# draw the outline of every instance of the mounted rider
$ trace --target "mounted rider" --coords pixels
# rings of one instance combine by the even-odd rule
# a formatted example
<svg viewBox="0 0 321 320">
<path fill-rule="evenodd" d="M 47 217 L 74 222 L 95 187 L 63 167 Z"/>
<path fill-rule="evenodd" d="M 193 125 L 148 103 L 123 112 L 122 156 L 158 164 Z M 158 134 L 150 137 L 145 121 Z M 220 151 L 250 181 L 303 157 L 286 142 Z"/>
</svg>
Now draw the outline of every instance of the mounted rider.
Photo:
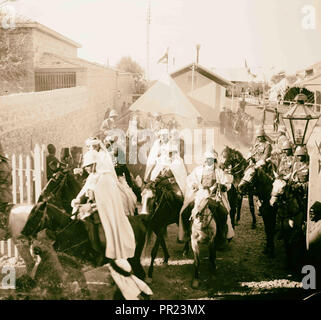
<svg viewBox="0 0 321 320">
<path fill-rule="evenodd" d="M 227 175 L 223 170 L 219 168 L 217 163 L 218 155 L 216 151 L 212 150 L 204 154 L 205 160 L 204 164 L 195 168 L 187 178 L 186 183 L 186 190 L 184 202 L 180 212 L 178 237 L 178 241 L 182 242 L 187 240 L 188 236 L 188 227 L 184 225 L 183 220 L 184 211 L 194 202 L 198 190 L 202 189 L 208 191 L 209 198 L 215 198 L 217 195 L 227 211 L 227 215 L 225 218 L 228 228 L 227 239 L 231 239 L 234 235 L 234 232 L 229 215 L 230 208 L 226 192 L 230 189 L 233 178 L 231 175 Z"/>
<path fill-rule="evenodd" d="M 184 163 L 181 157 L 180 157 L 177 145 L 169 141 L 169 142 L 161 146 L 160 153 L 156 160 L 156 164 L 151 172 L 150 181 L 155 182 L 159 181 L 159 179 L 167 178 L 172 185 L 176 183 L 180 190 L 175 190 L 176 195 L 182 200 L 185 194 L 187 173 Z"/>
<path fill-rule="evenodd" d="M 104 141 L 107 149 L 111 156 L 118 179 L 119 182 L 118 187 L 122 190 L 123 203 L 126 215 L 134 215 L 136 207 L 137 198 L 134 192 L 135 186 L 131 178 L 131 176 L 126 164 L 126 156 L 121 146 L 117 143 L 118 137 L 112 134 L 111 134 L 106 137 Z"/>
<path fill-rule="evenodd" d="M 302 146 L 298 146 L 295 151 L 295 154 L 294 154 L 296 158 L 293 167 L 291 179 L 294 185 L 294 186 L 297 190 L 301 190 L 302 195 L 302 199 L 300 196 L 300 201 L 301 207 L 306 213 L 307 206 L 307 202 L 309 178 L 309 162 L 306 147 Z"/>
<path fill-rule="evenodd" d="M 282 148 L 282 153 L 279 162 L 277 172 L 279 175 L 283 176 L 283 177 L 288 175 L 293 172 L 292 171 L 294 162 L 294 159 L 293 152 L 291 144 L 289 140 L 287 140 L 283 143 Z"/>
<path fill-rule="evenodd" d="M 144 179 L 145 182 L 154 181 L 157 176 L 164 166 L 168 166 L 170 162 L 172 165 L 171 153 L 174 157 L 173 167 L 171 164 L 173 173 L 178 184 L 183 194 L 185 193 L 185 182 L 187 175 L 185 165 L 178 152 L 178 147 L 176 141 L 170 139 L 170 133 L 168 129 L 162 129 L 158 132 L 159 138 L 154 143 L 151 149 L 147 159 L 146 169 Z"/>
<path fill-rule="evenodd" d="M 100 129 L 104 132 L 104 131 L 109 130 L 116 128 L 115 120 L 118 116 L 118 114 L 116 110 L 112 109 L 109 114 L 109 117 L 103 121 Z"/>
<path fill-rule="evenodd" d="M 0 147 L 0 202 L 0 240 L 4 240 L 9 237 L 8 230 L 8 219 L 9 211 L 8 213 L 9 205 L 13 202 L 12 193 L 12 175 L 10 166 L 9 159 L 2 155 L 1 144 Z"/>
<path fill-rule="evenodd" d="M 248 159 L 251 159 L 252 163 L 254 163 L 256 168 L 264 167 L 265 166 L 268 159 L 271 155 L 272 147 L 269 141 L 267 141 L 267 138 L 264 130 L 261 126 L 256 132 L 256 136 L 257 138 L 255 143 L 253 147 L 252 147 L 248 156 Z"/>
</svg>

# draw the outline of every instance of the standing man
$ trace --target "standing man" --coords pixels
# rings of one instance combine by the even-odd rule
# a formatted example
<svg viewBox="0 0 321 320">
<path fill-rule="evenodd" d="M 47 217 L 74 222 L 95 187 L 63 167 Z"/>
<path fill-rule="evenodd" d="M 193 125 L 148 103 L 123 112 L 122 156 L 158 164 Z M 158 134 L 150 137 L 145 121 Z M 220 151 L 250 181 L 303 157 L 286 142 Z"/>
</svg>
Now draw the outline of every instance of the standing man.
<svg viewBox="0 0 321 320">
<path fill-rule="evenodd" d="M 54 145 L 52 144 L 48 144 L 47 146 L 47 150 L 49 154 L 46 157 L 46 166 L 47 176 L 47 180 L 48 182 L 57 169 L 59 165 L 59 161 L 56 156 L 56 149 Z"/>
<path fill-rule="evenodd" d="M 102 125 L 101 126 L 100 130 L 104 131 L 103 132 L 108 130 L 115 129 L 116 127 L 115 121 L 118 116 L 118 114 L 115 109 L 112 109 L 109 114 L 109 117 L 103 121 Z"/>
<path fill-rule="evenodd" d="M 273 128 L 274 132 L 277 132 L 278 130 L 278 126 L 280 121 L 279 118 L 279 113 L 276 107 L 274 110 L 273 124 Z"/>
<path fill-rule="evenodd" d="M 12 195 L 12 178 L 11 169 L 9 164 L 9 160 L 2 154 L 2 149 L 0 144 L 0 202 L 0 240 L 4 240 L 8 239 L 9 235 L 8 228 L 8 218 L 9 214 L 8 205 L 13 202 Z"/>
<path fill-rule="evenodd" d="M 226 120 L 226 107 L 224 107 L 219 116 L 220 124 L 220 132 L 221 134 L 225 134 Z"/>
<path fill-rule="evenodd" d="M 239 110 L 240 110 L 242 114 L 243 112 L 244 114 L 245 110 L 246 103 L 244 95 L 242 99 L 240 102 L 240 106 Z"/>
</svg>

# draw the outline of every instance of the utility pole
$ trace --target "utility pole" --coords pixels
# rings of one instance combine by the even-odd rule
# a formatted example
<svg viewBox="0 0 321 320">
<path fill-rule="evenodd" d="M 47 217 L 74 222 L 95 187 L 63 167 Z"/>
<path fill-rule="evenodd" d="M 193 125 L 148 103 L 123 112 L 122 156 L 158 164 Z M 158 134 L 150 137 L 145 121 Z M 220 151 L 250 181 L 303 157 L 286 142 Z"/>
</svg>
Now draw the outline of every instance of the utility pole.
<svg viewBox="0 0 321 320">
<path fill-rule="evenodd" d="M 151 13 L 151 0 L 148 0 L 147 17 L 147 32 L 146 49 L 146 78 L 148 83 L 149 81 L 149 77 L 150 77 L 149 73 L 150 55 L 150 35 L 150 31 Z"/>
<path fill-rule="evenodd" d="M 195 69 L 195 65 L 193 62 L 192 69 L 192 83 L 191 81 L 192 85 L 191 91 L 195 90 L 194 89 L 194 81 Z"/>
<path fill-rule="evenodd" d="M 196 47 L 197 50 L 196 63 L 199 64 L 199 58 L 200 46 L 201 48 L 200 44 L 197 44 Z"/>
</svg>

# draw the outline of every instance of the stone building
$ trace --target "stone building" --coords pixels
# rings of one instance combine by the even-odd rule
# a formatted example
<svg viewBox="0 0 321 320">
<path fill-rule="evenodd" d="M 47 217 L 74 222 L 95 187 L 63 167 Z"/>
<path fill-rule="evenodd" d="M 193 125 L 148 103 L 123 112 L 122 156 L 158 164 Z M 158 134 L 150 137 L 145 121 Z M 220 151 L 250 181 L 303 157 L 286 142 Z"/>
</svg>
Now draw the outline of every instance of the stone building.
<svg viewBox="0 0 321 320">
<path fill-rule="evenodd" d="M 8 33 L 9 42 L 22 44 L 18 49 L 22 50 L 20 54 L 23 58 L 23 66 L 24 70 L 23 74 L 12 79 L 0 79 L 0 95 L 5 95 L 22 92 L 34 92 L 43 91 L 80 86 L 87 86 L 91 89 L 93 97 L 97 95 L 101 98 L 106 105 L 119 109 L 125 104 L 132 103 L 132 96 L 134 89 L 134 81 L 131 74 L 118 71 L 118 70 L 78 58 L 78 50 L 82 46 L 53 30 L 37 22 L 18 23 L 15 29 L 4 31 Z"/>
</svg>

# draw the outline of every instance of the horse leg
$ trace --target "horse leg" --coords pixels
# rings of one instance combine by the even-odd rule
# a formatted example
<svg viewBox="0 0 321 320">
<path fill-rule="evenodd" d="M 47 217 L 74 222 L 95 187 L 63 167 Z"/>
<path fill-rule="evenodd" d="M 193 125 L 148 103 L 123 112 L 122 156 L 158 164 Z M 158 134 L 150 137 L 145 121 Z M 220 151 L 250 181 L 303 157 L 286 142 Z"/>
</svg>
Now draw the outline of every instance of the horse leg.
<svg viewBox="0 0 321 320">
<path fill-rule="evenodd" d="M 249 205 L 250 211 L 252 218 L 252 229 L 255 229 L 256 227 L 256 221 L 255 210 L 254 203 L 253 194 L 249 193 L 248 198 Z"/>
<path fill-rule="evenodd" d="M 26 270 L 28 275 L 30 275 L 32 271 L 35 264 L 35 260 L 32 256 L 30 252 L 30 244 L 28 239 L 22 236 L 17 236 L 19 237 L 13 237 L 13 241 L 16 246 L 18 251 L 20 255 L 24 261 L 26 265 Z"/>
<path fill-rule="evenodd" d="M 158 250 L 160 242 L 159 238 L 157 237 L 159 236 L 157 236 L 154 246 L 151 252 L 151 261 L 150 266 L 148 272 L 148 276 L 151 280 L 152 279 L 153 271 L 153 267 L 154 261 L 156 257 Z"/>
<path fill-rule="evenodd" d="M 194 254 L 194 276 L 192 282 L 192 287 L 193 289 L 197 289 L 199 286 L 199 267 L 200 263 L 199 252 L 199 246 L 197 240 L 192 237 L 191 242 L 192 249 Z"/>
<path fill-rule="evenodd" d="M 214 273 L 216 269 L 216 248 L 215 237 L 210 241 L 209 246 L 209 253 L 210 269 L 211 273 Z"/>
<path fill-rule="evenodd" d="M 228 191 L 227 196 L 228 194 L 228 199 L 230 206 L 230 216 L 232 227 L 235 228 L 235 216 L 237 208 L 238 199 L 237 198 L 237 194 L 235 189 L 233 185 L 232 188 Z"/>
<path fill-rule="evenodd" d="M 185 243 L 184 248 L 182 254 L 183 257 L 187 257 L 188 256 L 189 248 L 189 241 L 188 239 Z"/>
<path fill-rule="evenodd" d="M 264 224 L 265 231 L 266 237 L 266 246 L 265 253 L 269 256 L 267 257 L 273 258 L 274 256 L 274 237 L 275 231 L 276 217 L 276 213 L 274 209 L 272 207 L 268 206 L 268 207 L 263 204 L 260 208 Z"/>
<path fill-rule="evenodd" d="M 164 258 L 163 262 L 164 264 L 168 264 L 169 257 L 170 257 L 168 252 L 165 240 L 163 236 L 161 236 L 159 237 L 160 241 L 160 244 L 163 250 L 164 254 Z"/>
<path fill-rule="evenodd" d="M 236 216 L 237 214 L 235 225 L 237 226 L 239 224 L 241 212 L 242 204 L 243 200 L 243 196 L 242 194 L 238 194 L 237 201 L 237 211 Z"/>
</svg>

